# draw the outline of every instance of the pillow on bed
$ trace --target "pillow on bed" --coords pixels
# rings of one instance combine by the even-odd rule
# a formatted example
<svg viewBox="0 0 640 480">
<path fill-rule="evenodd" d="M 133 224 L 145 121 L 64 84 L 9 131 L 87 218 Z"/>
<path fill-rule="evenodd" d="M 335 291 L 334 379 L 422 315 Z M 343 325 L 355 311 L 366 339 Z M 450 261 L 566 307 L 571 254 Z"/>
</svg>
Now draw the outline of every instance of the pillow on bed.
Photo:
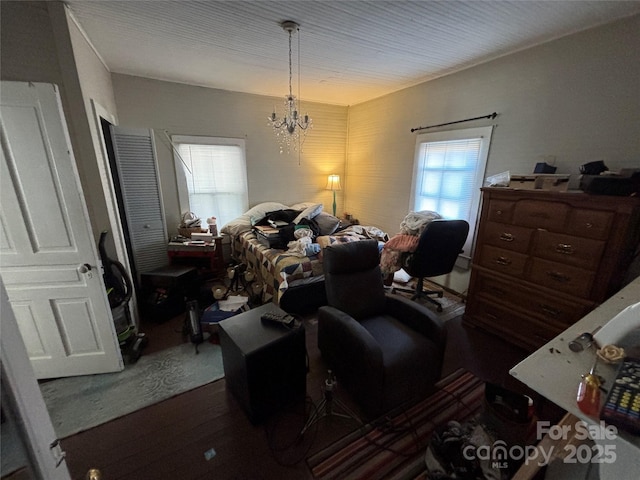
<svg viewBox="0 0 640 480">
<path fill-rule="evenodd" d="M 290 208 L 285 205 L 277 202 L 265 202 L 256 205 L 239 217 L 229 222 L 222 227 L 221 232 L 230 235 L 238 235 L 244 232 L 251 230 L 254 224 L 258 222 L 264 218 L 268 212 Z"/>
<path fill-rule="evenodd" d="M 328 213 L 324 212 L 320 212 L 314 219 L 318 225 L 319 229 L 319 235 L 325 236 L 326 235 L 331 235 L 337 230 L 340 225 L 340 219 Z"/>
<path fill-rule="evenodd" d="M 313 219 L 321 212 L 323 208 L 323 204 L 313 204 L 304 209 L 293 221 L 293 223 L 298 224 L 303 219 L 309 220 Z"/>
<path fill-rule="evenodd" d="M 288 207 L 295 210 L 299 210 L 301 211 L 311 206 L 316 205 L 315 203 L 311 202 L 300 202 Z"/>
</svg>

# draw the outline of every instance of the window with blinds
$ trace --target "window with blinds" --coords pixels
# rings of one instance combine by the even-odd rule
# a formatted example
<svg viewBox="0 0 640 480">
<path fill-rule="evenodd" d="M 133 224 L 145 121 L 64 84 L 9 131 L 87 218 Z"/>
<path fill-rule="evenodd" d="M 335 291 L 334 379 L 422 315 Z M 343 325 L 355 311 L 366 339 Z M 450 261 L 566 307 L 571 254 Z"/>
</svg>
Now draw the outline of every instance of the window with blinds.
<svg viewBox="0 0 640 480">
<path fill-rule="evenodd" d="M 412 204 L 414 211 L 428 210 L 437 212 L 445 219 L 464 219 L 470 223 L 470 233 L 464 248 L 463 256 L 470 258 L 472 250 L 476 220 L 479 212 L 480 188 L 483 182 L 491 137 L 492 127 L 484 127 L 444 132 L 430 133 L 418 135 L 416 145 L 416 153 L 414 167 L 414 184 L 412 190 Z"/>
<path fill-rule="evenodd" d="M 248 209 L 248 195 L 244 141 L 239 139 L 230 139 L 207 137 L 191 137 L 176 136 L 172 137 L 175 148 L 176 171 L 179 187 L 180 202 L 182 211 L 190 211 L 196 214 L 206 226 L 206 219 L 212 216 L 216 217 L 219 228 L 229 221 L 238 217 Z"/>
</svg>

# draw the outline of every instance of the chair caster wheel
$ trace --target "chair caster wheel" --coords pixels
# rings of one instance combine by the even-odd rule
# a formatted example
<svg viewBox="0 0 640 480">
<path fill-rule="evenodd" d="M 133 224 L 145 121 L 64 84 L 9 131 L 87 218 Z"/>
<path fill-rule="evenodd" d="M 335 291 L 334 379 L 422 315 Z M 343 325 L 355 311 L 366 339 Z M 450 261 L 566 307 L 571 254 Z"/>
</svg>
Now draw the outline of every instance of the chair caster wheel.
<svg viewBox="0 0 640 480">
<path fill-rule="evenodd" d="M 438 292 L 437 296 L 439 297 L 437 298 L 443 298 L 443 292 Z"/>
<path fill-rule="evenodd" d="M 443 307 L 442 306 L 438 306 L 437 309 L 437 310 L 440 314 L 443 310 Z"/>
</svg>

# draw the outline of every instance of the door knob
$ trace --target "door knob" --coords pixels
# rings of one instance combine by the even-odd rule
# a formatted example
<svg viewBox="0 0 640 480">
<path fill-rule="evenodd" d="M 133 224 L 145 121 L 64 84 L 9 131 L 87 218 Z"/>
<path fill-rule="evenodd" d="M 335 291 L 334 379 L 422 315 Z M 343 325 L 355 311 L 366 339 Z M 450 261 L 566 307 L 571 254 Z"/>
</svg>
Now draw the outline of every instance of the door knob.
<svg viewBox="0 0 640 480">
<path fill-rule="evenodd" d="M 90 264 L 86 263 L 84 264 L 83 264 L 78 267 L 78 271 L 82 274 L 88 273 L 88 272 L 92 270 L 92 266 Z"/>
<path fill-rule="evenodd" d="M 101 480 L 102 476 L 100 470 L 93 468 L 89 470 L 88 471 L 85 478 L 87 480 Z"/>
</svg>

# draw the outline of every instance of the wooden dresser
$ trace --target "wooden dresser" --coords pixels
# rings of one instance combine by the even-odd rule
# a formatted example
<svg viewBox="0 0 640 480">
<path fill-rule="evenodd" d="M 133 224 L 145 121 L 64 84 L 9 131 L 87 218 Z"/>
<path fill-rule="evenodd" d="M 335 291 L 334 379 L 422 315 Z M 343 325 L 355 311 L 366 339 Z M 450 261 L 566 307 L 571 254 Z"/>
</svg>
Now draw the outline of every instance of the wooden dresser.
<svg viewBox="0 0 640 480">
<path fill-rule="evenodd" d="M 480 327 L 528 350 L 539 348 L 581 318 L 622 287 L 629 264 L 640 241 L 640 198 L 599 196 L 581 193 L 495 188 L 482 188 L 483 201 L 464 322 Z"/>
</svg>

